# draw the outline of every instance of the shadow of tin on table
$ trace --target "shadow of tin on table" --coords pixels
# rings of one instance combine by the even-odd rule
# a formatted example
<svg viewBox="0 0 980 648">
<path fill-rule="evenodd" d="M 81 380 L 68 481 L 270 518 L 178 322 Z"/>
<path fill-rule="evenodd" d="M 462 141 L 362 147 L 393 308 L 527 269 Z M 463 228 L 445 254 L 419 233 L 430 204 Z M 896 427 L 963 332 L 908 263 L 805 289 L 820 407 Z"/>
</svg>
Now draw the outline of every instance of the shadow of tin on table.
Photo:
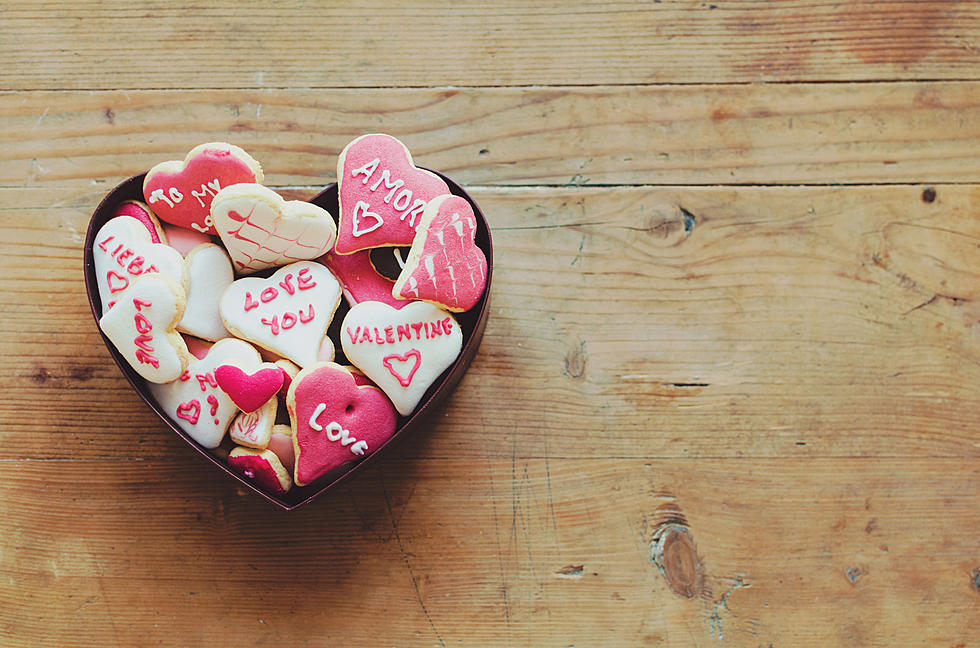
<svg viewBox="0 0 980 648">
<path fill-rule="evenodd" d="M 493 263 L 490 231 L 482 211 L 466 191 L 446 175 L 433 171 L 445 181 L 453 194 L 465 198 L 471 205 L 477 220 L 476 245 L 486 254 L 487 274 L 485 291 L 476 306 L 466 312 L 454 314 L 463 335 L 462 348 L 458 358 L 433 382 L 411 415 L 398 417 L 396 432 L 380 447 L 362 458 L 336 467 L 311 484 L 304 486 L 295 486 L 279 497 L 266 492 L 229 467 L 226 461 L 191 439 L 159 405 L 148 392 L 145 381 L 127 362 L 98 326 L 102 310 L 92 251 L 95 237 L 99 230 L 113 215 L 114 208 L 124 200 L 142 200 L 143 174 L 130 178 L 113 189 L 96 208 L 88 226 L 84 251 L 84 267 L 86 290 L 96 325 L 111 356 L 134 389 L 147 404 L 171 429 L 201 455 L 236 481 L 285 510 L 292 510 L 310 501 L 347 478 L 417 430 L 453 390 L 475 357 L 485 329 L 489 308 Z M 308 201 L 327 210 L 336 218 L 339 213 L 337 184 L 332 184 Z M 349 309 L 345 299 L 341 301 L 330 327 L 331 336 L 336 337 L 337 327 Z M 342 351 L 337 344 L 338 362 L 343 362 Z"/>
</svg>

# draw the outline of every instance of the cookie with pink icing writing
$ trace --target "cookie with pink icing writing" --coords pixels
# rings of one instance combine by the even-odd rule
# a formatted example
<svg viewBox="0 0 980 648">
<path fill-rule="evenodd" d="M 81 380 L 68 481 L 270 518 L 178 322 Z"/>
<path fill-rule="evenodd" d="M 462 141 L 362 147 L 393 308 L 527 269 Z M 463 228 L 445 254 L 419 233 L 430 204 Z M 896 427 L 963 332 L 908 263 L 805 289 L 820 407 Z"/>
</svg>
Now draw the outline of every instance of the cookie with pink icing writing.
<svg viewBox="0 0 980 648">
<path fill-rule="evenodd" d="M 432 199 L 425 208 L 416 236 L 404 267 L 392 289 L 393 296 L 399 299 L 427 301 L 452 312 L 462 312 L 473 308 L 481 298 L 486 286 L 487 262 L 483 251 L 475 244 L 476 220 L 470 203 L 460 196 L 444 195 Z"/>
<path fill-rule="evenodd" d="M 240 411 L 230 397 L 219 387 L 214 375 L 215 368 L 224 365 L 233 364 L 247 371 L 255 371 L 262 362 L 259 353 L 250 343 L 234 338 L 227 338 L 217 342 L 209 348 L 203 358 L 193 359 L 178 380 L 165 384 L 154 384 L 149 386 L 149 391 L 163 411 L 190 437 L 205 448 L 214 448 L 219 445 L 235 415 Z"/>
<path fill-rule="evenodd" d="M 211 203 L 215 195 L 223 188 L 240 183 L 262 183 L 264 178 L 260 164 L 241 148 L 222 142 L 200 144 L 189 152 L 183 161 L 167 161 L 156 165 L 145 176 L 143 186 L 144 198 L 160 219 L 172 224 L 209 234 L 216 234 L 210 214 Z"/>
<path fill-rule="evenodd" d="M 347 254 L 374 247 L 411 245 L 421 215 L 428 201 L 450 191 L 445 182 L 435 174 L 415 166 L 410 153 L 403 143 L 391 136 L 383 134 L 370 134 L 359 137 L 347 145 L 339 157 L 338 166 L 339 220 L 336 253 Z"/>
<path fill-rule="evenodd" d="M 183 317 L 177 327 L 180 331 L 205 339 L 214 341 L 225 338 L 230 335 L 224 326 L 219 311 L 219 304 L 221 296 L 234 280 L 234 276 L 229 258 L 221 247 L 210 243 L 206 243 L 195 248 L 188 253 L 185 259 L 185 265 L 188 279 L 187 290 L 187 306 Z"/>
<path fill-rule="evenodd" d="M 379 302 L 363 302 L 352 307 L 343 321 L 341 329 L 342 348 L 348 360 L 357 367 L 389 397 L 400 414 L 407 415 L 412 412 L 428 388 L 458 357 L 462 346 L 462 334 L 458 324 L 451 314 L 429 303 L 413 302 L 399 310 Z"/>
<path fill-rule="evenodd" d="M 322 340 L 341 298 L 341 289 L 339 283 L 325 266 L 312 261 L 301 261 L 281 268 L 268 278 L 245 278 L 237 280 L 225 291 L 220 304 L 220 312 L 226 328 L 234 335 L 250 341 L 303 367 L 315 363 Z"/>
<path fill-rule="evenodd" d="M 299 486 L 309 484 L 336 467 L 376 451 L 395 432 L 397 416 L 391 403 L 381 391 L 374 387 L 356 385 L 353 376 L 341 366 L 334 363 L 323 363 L 304 368 L 293 381 L 286 399 L 292 426 L 295 457 L 294 481 Z"/>
<path fill-rule="evenodd" d="M 283 495 L 291 489 L 292 483 L 289 473 L 275 453 L 267 449 L 263 450 L 241 447 L 235 447 L 229 454 L 227 459 L 229 467 L 257 485 L 261 490 L 274 495 Z"/>
<path fill-rule="evenodd" d="M 103 314 L 110 309 L 121 292 L 127 289 L 134 280 L 143 275 L 156 272 L 165 275 L 186 290 L 187 280 L 184 259 L 177 251 L 165 244 L 152 242 L 151 235 L 144 224 L 129 216 L 119 216 L 106 222 L 95 236 L 92 253 Z"/>
<path fill-rule="evenodd" d="M 113 211 L 113 217 L 120 216 L 129 216 L 139 221 L 146 227 L 151 239 L 151 243 L 158 243 L 169 244 L 166 234 L 159 220 L 153 212 L 144 203 L 133 200 L 127 200 L 120 203 Z"/>
<path fill-rule="evenodd" d="M 267 401 L 255 411 L 247 412 L 240 412 L 233 421 L 229 430 L 229 435 L 232 441 L 238 445 L 261 449 L 267 448 L 275 423 L 278 406 L 278 399 L 274 397 Z"/>
<path fill-rule="evenodd" d="M 120 353 L 140 376 L 152 383 L 164 383 L 178 379 L 188 365 L 191 358 L 184 341 L 175 328 L 184 311 L 185 297 L 183 288 L 167 277 L 156 272 L 135 279 L 129 288 L 120 295 L 118 303 L 102 316 L 98 325 Z"/>
<path fill-rule="evenodd" d="M 216 229 L 230 255 L 239 274 L 245 274 L 302 260 L 315 259 L 331 248 L 336 236 L 336 224 L 328 211 L 311 203 L 296 200 L 286 201 L 277 193 L 259 184 L 243 183 L 223 188 L 214 198 L 211 207 L 211 216 Z"/>
<path fill-rule="evenodd" d="M 394 281 L 381 274 L 371 260 L 369 249 L 347 254 L 338 254 L 335 249 L 318 259 L 331 270 L 341 284 L 347 302 L 350 306 L 363 301 L 381 301 L 398 309 L 407 303 L 393 296 Z"/>
<path fill-rule="evenodd" d="M 215 369 L 214 375 L 219 387 L 228 395 L 242 411 L 248 413 L 256 411 L 276 396 L 283 384 L 286 374 L 284 370 L 273 363 L 263 362 L 253 371 L 246 372 L 239 367 L 232 364 L 220 366 Z"/>
</svg>

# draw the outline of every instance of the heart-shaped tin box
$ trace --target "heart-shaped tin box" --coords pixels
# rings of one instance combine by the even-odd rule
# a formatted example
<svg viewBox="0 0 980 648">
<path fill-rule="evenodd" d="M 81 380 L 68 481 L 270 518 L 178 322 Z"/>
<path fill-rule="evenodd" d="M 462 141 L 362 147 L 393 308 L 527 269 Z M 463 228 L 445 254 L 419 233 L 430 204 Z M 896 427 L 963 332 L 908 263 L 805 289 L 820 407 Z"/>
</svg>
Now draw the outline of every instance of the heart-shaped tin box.
<svg viewBox="0 0 980 648">
<path fill-rule="evenodd" d="M 455 315 L 463 337 L 461 351 L 456 359 L 431 385 L 410 415 L 398 417 L 395 433 L 373 452 L 356 461 L 346 463 L 331 470 L 311 484 L 293 488 L 280 496 L 267 492 L 228 466 L 224 452 L 213 453 L 191 439 L 153 398 L 144 379 L 135 371 L 100 329 L 106 347 L 125 377 L 148 406 L 179 436 L 215 466 L 246 487 L 286 510 L 290 510 L 308 502 L 340 482 L 418 429 L 454 388 L 468 368 L 478 350 L 487 321 L 492 271 L 492 245 L 489 227 L 480 209 L 466 191 L 445 175 L 434 172 L 444 180 L 453 194 L 464 198 L 471 204 L 477 223 L 475 243 L 485 253 L 487 264 L 486 287 L 478 303 L 468 311 Z M 113 189 L 95 210 L 88 227 L 84 251 L 84 266 L 86 289 L 92 312 L 97 324 L 103 312 L 93 255 L 94 240 L 100 229 L 114 214 L 114 209 L 126 200 L 142 200 L 144 175 L 140 174 L 125 181 Z M 333 183 L 309 201 L 336 216 L 338 212 L 338 187 Z M 339 342 L 339 326 L 350 307 L 343 299 L 332 321 L 329 332 L 337 347 L 340 362 L 344 361 Z"/>
</svg>

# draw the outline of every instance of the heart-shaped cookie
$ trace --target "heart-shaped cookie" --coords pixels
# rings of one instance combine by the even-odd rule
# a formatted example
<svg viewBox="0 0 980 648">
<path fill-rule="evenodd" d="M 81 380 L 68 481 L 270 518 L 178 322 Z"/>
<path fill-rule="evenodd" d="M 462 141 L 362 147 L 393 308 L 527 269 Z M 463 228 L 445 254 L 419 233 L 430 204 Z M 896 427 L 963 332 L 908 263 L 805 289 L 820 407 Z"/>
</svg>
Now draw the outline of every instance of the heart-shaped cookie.
<svg viewBox="0 0 980 648">
<path fill-rule="evenodd" d="M 339 254 L 332 250 L 318 259 L 329 268 L 341 284 L 348 304 L 353 305 L 362 301 L 381 301 L 397 308 L 404 306 L 407 302 L 395 298 L 392 293 L 395 282 L 381 274 L 371 261 L 369 249 L 347 254 Z"/>
<path fill-rule="evenodd" d="M 305 369 L 298 374 L 291 384 L 287 397 L 287 405 L 292 423 L 295 457 L 294 480 L 301 486 L 312 482 L 336 467 L 373 452 L 394 434 L 397 417 L 391 403 L 382 392 L 372 386 L 358 386 L 350 372 L 335 363 L 321 363 Z"/>
<path fill-rule="evenodd" d="M 262 450 L 240 447 L 236 447 L 229 453 L 228 462 L 229 466 L 250 481 L 256 483 L 263 491 L 276 495 L 282 495 L 289 491 L 292 485 L 288 469 L 281 463 L 279 458 L 273 451 L 266 449 Z"/>
<path fill-rule="evenodd" d="M 203 339 L 214 341 L 230 336 L 220 317 L 219 308 L 220 298 L 233 281 L 234 277 L 229 257 L 221 247 L 210 243 L 206 243 L 193 249 L 186 255 L 185 264 L 188 280 L 186 308 L 183 317 L 177 326 L 178 330 Z"/>
<path fill-rule="evenodd" d="M 310 203 L 296 200 L 286 201 L 275 192 L 259 184 L 244 183 L 223 188 L 214 198 L 211 207 L 211 215 L 216 229 L 230 255 L 239 274 L 245 274 L 302 260 L 315 259 L 331 248 L 336 237 L 336 224 L 328 211 Z"/>
<path fill-rule="evenodd" d="M 103 305 L 103 313 L 112 307 L 118 294 L 127 288 L 134 279 L 147 273 L 158 272 L 173 280 L 187 290 L 187 276 L 183 257 L 175 250 L 167 245 L 153 242 L 145 224 L 130 216 L 118 216 L 108 221 L 97 233 L 91 251 L 94 260 L 100 297 Z"/>
<path fill-rule="evenodd" d="M 244 412 L 254 412 L 268 402 L 281 388 L 286 377 L 286 371 L 273 363 L 264 362 L 255 371 L 247 372 L 235 365 L 226 365 L 218 367 L 215 371 L 215 377 L 219 386 L 235 403 Z"/>
<path fill-rule="evenodd" d="M 342 347 L 347 358 L 388 395 L 400 414 L 407 415 L 412 412 L 431 384 L 457 359 L 462 345 L 462 334 L 458 324 L 451 314 L 429 303 L 413 302 L 399 310 L 380 302 L 361 302 L 350 309 L 343 322 L 341 329 Z"/>
<path fill-rule="evenodd" d="M 251 344 L 234 338 L 226 338 L 215 343 L 203 358 L 191 361 L 186 370 L 178 379 L 170 383 L 149 385 L 149 391 L 160 407 L 171 417 L 172 421 L 192 439 L 205 448 L 213 448 L 219 445 L 229 425 L 239 409 L 225 392 L 219 388 L 213 372 L 219 366 L 233 364 L 253 372 L 262 362 L 259 353 Z"/>
<path fill-rule="evenodd" d="M 141 377 L 152 383 L 163 383 L 175 380 L 182 374 L 191 358 L 182 337 L 176 332 L 175 325 L 183 315 L 185 299 L 183 288 L 167 277 L 155 272 L 135 279 L 128 289 L 121 293 L 119 300 L 100 320 L 100 328 Z"/>
<path fill-rule="evenodd" d="M 347 254 L 374 247 L 411 245 L 422 213 L 428 201 L 439 195 L 449 193 L 447 184 L 437 175 L 414 165 L 411 154 L 402 142 L 392 136 L 383 134 L 370 134 L 359 137 L 348 144 L 339 157 L 338 168 L 340 212 L 336 248 L 338 254 Z"/>
<path fill-rule="evenodd" d="M 229 433 L 231 440 L 238 445 L 261 449 L 266 448 L 270 440 L 278 410 L 278 398 L 272 398 L 256 410 L 251 412 L 240 412 L 232 422 Z"/>
<path fill-rule="evenodd" d="M 485 255 L 475 244 L 476 222 L 471 206 L 465 199 L 450 194 L 432 199 L 426 207 L 415 239 L 404 266 L 392 290 L 392 295 L 400 299 L 424 300 L 453 312 L 462 312 L 470 309 L 479 301 L 485 289 L 487 266 Z"/>
<path fill-rule="evenodd" d="M 168 161 L 157 164 L 144 176 L 143 195 L 157 216 L 163 221 L 209 234 L 216 234 L 210 214 L 211 201 L 222 188 L 239 183 L 262 183 L 264 178 L 260 164 L 240 147 L 221 142 L 212 142 L 197 146 L 189 152 L 183 161 Z"/>
<path fill-rule="evenodd" d="M 237 337 L 251 341 L 272 352 L 291 360 L 302 367 L 315 363 L 322 340 L 341 298 L 341 287 L 327 268 L 321 264 L 310 261 L 302 261 L 281 268 L 268 278 L 245 278 L 237 280 L 225 292 L 220 303 L 220 311 L 226 328 Z"/>
</svg>

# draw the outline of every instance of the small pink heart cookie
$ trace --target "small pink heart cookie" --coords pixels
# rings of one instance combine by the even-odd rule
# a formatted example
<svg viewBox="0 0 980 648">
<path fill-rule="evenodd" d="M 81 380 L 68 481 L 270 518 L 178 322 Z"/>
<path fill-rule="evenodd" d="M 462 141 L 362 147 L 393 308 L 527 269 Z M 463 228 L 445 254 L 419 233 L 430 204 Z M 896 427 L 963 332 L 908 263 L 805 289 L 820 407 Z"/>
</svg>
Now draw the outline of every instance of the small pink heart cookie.
<svg viewBox="0 0 980 648">
<path fill-rule="evenodd" d="M 374 452 L 395 432 L 397 417 L 391 402 L 376 387 L 356 385 L 353 376 L 341 366 L 334 363 L 323 363 L 306 368 L 298 374 L 292 383 L 287 398 L 287 405 L 291 419 L 295 457 L 294 479 L 296 484 L 302 486 L 312 482 L 337 466 Z"/>
<path fill-rule="evenodd" d="M 285 371 L 274 363 L 263 362 L 255 371 L 247 372 L 232 364 L 220 366 L 215 369 L 214 375 L 219 387 L 227 394 L 243 412 L 254 412 L 263 406 L 275 396 L 282 386 L 285 378 Z"/>
<path fill-rule="evenodd" d="M 226 328 L 235 336 L 248 340 L 303 367 L 315 363 L 324 336 L 341 298 L 341 289 L 339 283 L 325 266 L 312 261 L 302 261 L 281 268 L 268 278 L 245 278 L 237 280 L 225 291 L 220 304 L 220 312 Z"/>
<path fill-rule="evenodd" d="M 336 225 L 330 213 L 314 204 L 298 200 L 286 201 L 275 192 L 259 184 L 244 183 L 222 188 L 214 198 L 211 207 L 211 215 L 216 229 L 230 255 L 239 274 L 247 274 L 297 261 L 313 259 L 320 256 L 333 245 L 336 235 Z"/>
<path fill-rule="evenodd" d="M 254 482 L 265 492 L 275 495 L 282 495 L 289 491 L 292 485 L 288 470 L 284 467 L 275 453 L 268 449 L 262 450 L 240 447 L 236 447 L 229 453 L 228 460 L 229 467 L 241 474 L 247 479 Z"/>
<path fill-rule="evenodd" d="M 471 205 L 464 198 L 453 195 L 444 195 L 432 199 L 425 208 L 415 239 L 404 266 L 392 290 L 392 295 L 399 299 L 423 300 L 454 312 L 464 312 L 474 307 L 483 294 L 486 285 L 487 263 L 484 253 L 474 242 L 477 225 Z"/>
<path fill-rule="evenodd" d="M 286 466 L 291 472 L 295 463 L 295 453 L 293 445 L 292 429 L 290 425 L 277 424 L 273 428 L 267 448 L 275 453 L 279 458 L 283 466 Z"/>
<path fill-rule="evenodd" d="M 208 242 L 196 247 L 186 255 L 185 264 L 188 279 L 187 292 L 187 305 L 184 315 L 177 328 L 181 331 L 200 338 L 215 341 L 230 336 L 224 326 L 219 313 L 219 301 L 224 292 L 234 279 L 231 263 L 226 252 L 219 246 Z"/>
<path fill-rule="evenodd" d="M 150 233 L 144 224 L 130 216 L 119 216 L 109 220 L 100 228 L 94 240 L 92 252 L 103 314 L 113 306 L 119 293 L 128 288 L 134 279 L 145 274 L 157 272 L 166 276 L 187 290 L 187 278 L 184 259 L 177 251 L 165 244 L 153 243 Z"/>
<path fill-rule="evenodd" d="M 336 253 L 347 254 L 370 248 L 386 246 L 409 246 L 413 241 L 419 218 L 428 201 L 439 195 L 449 193 L 447 184 L 436 175 L 415 166 L 410 153 L 402 142 L 387 134 L 368 134 L 355 139 L 346 146 L 338 159 L 339 206 L 340 210 Z"/>
<path fill-rule="evenodd" d="M 191 150 L 183 161 L 168 161 L 157 164 L 144 177 L 143 191 L 145 199 L 160 219 L 172 224 L 210 234 L 216 234 L 210 213 L 212 199 L 222 188 L 239 183 L 261 183 L 264 178 L 260 164 L 241 148 L 222 142 L 213 142 L 200 145 Z"/>
<path fill-rule="evenodd" d="M 458 324 L 451 314 L 429 303 L 413 302 L 399 310 L 379 302 L 361 302 L 350 309 L 341 326 L 342 348 L 348 360 L 356 366 L 388 396 L 400 414 L 407 415 L 412 412 L 428 388 L 459 355 L 462 345 L 462 334 Z"/>
<path fill-rule="evenodd" d="M 164 383 L 175 380 L 183 373 L 191 358 L 184 341 L 175 328 L 184 311 L 185 297 L 183 288 L 167 277 L 156 272 L 138 278 L 119 298 L 119 302 L 101 317 L 99 324 L 101 329 L 117 349 L 138 374 L 150 383 Z"/>
<path fill-rule="evenodd" d="M 239 413 L 232 423 L 229 433 L 231 440 L 238 445 L 261 449 L 267 448 L 275 423 L 278 406 L 278 398 L 271 398 L 255 411 Z"/>
<path fill-rule="evenodd" d="M 206 448 L 214 448 L 218 446 L 239 409 L 228 395 L 219 387 L 214 375 L 215 368 L 224 365 L 233 364 L 247 371 L 254 371 L 261 363 L 261 357 L 252 345 L 236 338 L 227 338 L 219 341 L 209 348 L 203 358 L 192 360 L 178 380 L 169 383 L 149 385 L 149 391 L 159 405 L 188 436 Z"/>
<path fill-rule="evenodd" d="M 182 255 L 186 256 L 191 251 L 202 244 L 215 242 L 211 236 L 189 229 L 172 225 L 163 224 L 162 228 L 166 238 L 166 243 L 175 249 Z"/>
<path fill-rule="evenodd" d="M 320 257 L 321 262 L 328 267 L 340 282 L 348 305 L 352 306 L 363 301 L 381 301 L 398 309 L 407 303 L 393 296 L 394 281 L 386 277 L 379 272 L 370 259 L 370 250 L 364 250 L 348 254 L 338 254 L 335 249 Z"/>
</svg>

